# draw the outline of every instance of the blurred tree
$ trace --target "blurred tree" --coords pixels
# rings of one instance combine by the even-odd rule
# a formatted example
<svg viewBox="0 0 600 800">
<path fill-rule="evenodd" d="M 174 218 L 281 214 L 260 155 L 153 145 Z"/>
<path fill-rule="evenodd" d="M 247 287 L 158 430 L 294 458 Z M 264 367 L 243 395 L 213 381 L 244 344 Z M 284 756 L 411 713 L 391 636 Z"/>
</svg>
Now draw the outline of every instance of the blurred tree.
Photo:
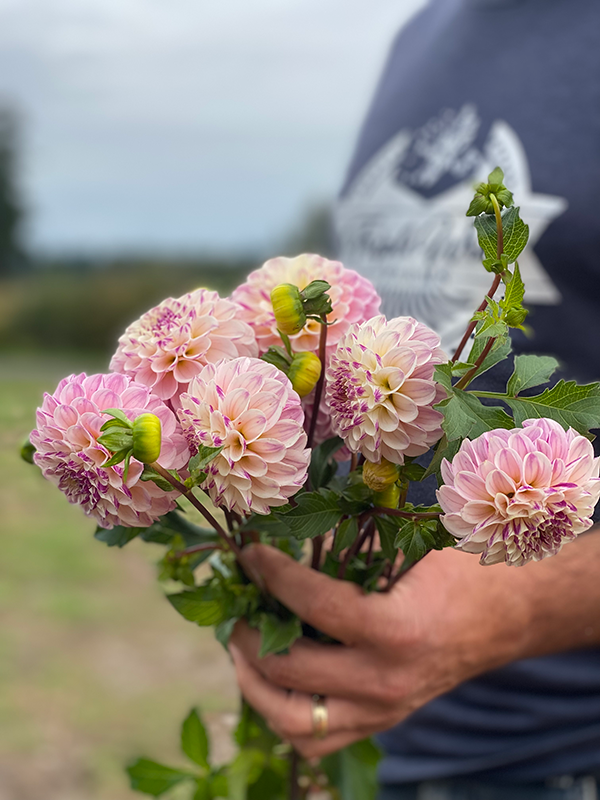
<svg viewBox="0 0 600 800">
<path fill-rule="evenodd" d="M 303 253 L 315 253 L 327 257 L 333 257 L 334 250 L 333 226 L 331 204 L 324 203 L 310 207 L 297 229 L 285 240 L 284 249 L 287 255 L 294 256 Z"/>
<path fill-rule="evenodd" d="M 17 116 L 12 109 L 5 107 L 0 109 L 0 277 L 13 273 L 24 267 L 25 259 L 20 239 L 21 224 L 23 216 L 17 185 L 17 163 L 19 128 Z"/>
</svg>

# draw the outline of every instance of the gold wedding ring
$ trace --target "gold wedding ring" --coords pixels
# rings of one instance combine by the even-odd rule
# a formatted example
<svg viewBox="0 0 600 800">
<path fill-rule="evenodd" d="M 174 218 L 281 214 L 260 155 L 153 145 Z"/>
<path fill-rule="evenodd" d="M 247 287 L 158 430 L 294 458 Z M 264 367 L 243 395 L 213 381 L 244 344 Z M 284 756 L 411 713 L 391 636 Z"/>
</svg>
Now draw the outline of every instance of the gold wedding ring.
<svg viewBox="0 0 600 800">
<path fill-rule="evenodd" d="M 324 739 L 328 733 L 328 711 L 326 705 L 326 697 L 316 694 L 312 698 L 312 714 L 313 738 L 318 739 Z"/>
</svg>

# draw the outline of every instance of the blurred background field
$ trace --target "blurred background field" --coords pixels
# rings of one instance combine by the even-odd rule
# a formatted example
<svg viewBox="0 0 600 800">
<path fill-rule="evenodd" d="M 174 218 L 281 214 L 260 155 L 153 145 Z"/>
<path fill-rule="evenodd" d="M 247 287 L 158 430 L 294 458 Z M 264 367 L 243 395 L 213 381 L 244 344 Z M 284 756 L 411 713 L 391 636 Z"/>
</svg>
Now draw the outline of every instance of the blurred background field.
<svg viewBox="0 0 600 800">
<path fill-rule="evenodd" d="M 211 632 L 184 621 L 163 598 L 154 567 L 161 548 L 133 541 L 124 550 L 110 549 L 93 539 L 94 525 L 17 455 L 20 444 L 35 423 L 35 408 L 61 377 L 76 371 L 104 371 L 125 326 L 162 299 L 205 285 L 225 295 L 267 257 L 312 252 L 332 255 L 331 208 L 388 43 L 402 22 L 425 0 L 284 0 L 225 0 L 221 3 L 83 0 L 0 0 L 0 800 L 133 800 L 122 766 L 138 754 L 181 763 L 177 749 L 179 724 L 192 705 L 200 705 L 215 736 L 217 759 L 225 757 L 238 703 L 231 667 Z"/>
<path fill-rule="evenodd" d="M 51 390 L 62 375 L 75 368 L 102 369 L 100 358 L 73 353 L 68 356 L 0 356 L 0 447 L 4 454 L 0 462 L 0 505 L 2 520 L 2 555 L 0 559 L 0 800 L 119 800 L 132 797 L 123 772 L 124 762 L 140 754 L 182 762 L 177 747 L 179 724 L 191 706 L 200 705 L 213 731 L 218 755 L 227 756 L 228 732 L 235 719 L 237 699 L 229 661 L 209 630 L 198 628 L 177 615 L 163 597 L 156 579 L 155 563 L 162 548 L 133 541 L 125 550 L 110 549 L 93 538 L 94 525 L 17 455 L 20 443 L 32 426 L 34 411 L 43 390 Z"/>
</svg>

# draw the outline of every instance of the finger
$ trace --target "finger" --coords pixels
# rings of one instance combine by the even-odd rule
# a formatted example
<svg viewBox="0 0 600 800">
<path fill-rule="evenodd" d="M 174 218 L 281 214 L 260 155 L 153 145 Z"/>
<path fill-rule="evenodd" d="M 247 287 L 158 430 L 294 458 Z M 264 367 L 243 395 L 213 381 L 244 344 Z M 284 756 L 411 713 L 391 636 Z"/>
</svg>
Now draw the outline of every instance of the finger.
<svg viewBox="0 0 600 800">
<path fill-rule="evenodd" d="M 253 708 L 265 718 L 272 729 L 283 739 L 288 741 L 294 738 L 311 738 L 313 734 L 312 698 L 308 695 L 284 690 L 269 683 L 245 658 L 235 645 L 230 644 L 229 648 L 234 661 L 238 683 L 243 695 Z M 374 718 L 370 709 L 360 706 L 354 702 L 331 697 L 327 699 L 328 723 L 328 730 L 330 734 L 361 731 L 368 729 L 377 729 L 378 721 Z M 386 726 L 385 721 L 380 728 Z"/>
<path fill-rule="evenodd" d="M 293 645 L 289 653 L 284 655 L 270 655 L 259 659 L 260 633 L 248 625 L 246 621 L 238 621 L 230 640 L 241 650 L 247 661 L 266 679 L 279 687 L 309 694 L 332 695 L 342 698 L 390 704 L 390 686 L 381 680 L 382 665 L 380 660 L 376 660 L 370 652 L 340 645 L 325 645 L 306 638 L 299 639 Z"/>
<path fill-rule="evenodd" d="M 252 545 L 242 550 L 242 563 L 249 566 L 262 576 L 269 592 L 274 595 L 286 606 L 303 620 L 319 630 L 347 644 L 352 644 L 369 638 L 369 631 L 380 624 L 382 608 L 381 597 L 376 594 L 366 595 L 358 585 L 348 581 L 339 581 L 300 564 L 279 550 L 263 545 Z"/>
</svg>

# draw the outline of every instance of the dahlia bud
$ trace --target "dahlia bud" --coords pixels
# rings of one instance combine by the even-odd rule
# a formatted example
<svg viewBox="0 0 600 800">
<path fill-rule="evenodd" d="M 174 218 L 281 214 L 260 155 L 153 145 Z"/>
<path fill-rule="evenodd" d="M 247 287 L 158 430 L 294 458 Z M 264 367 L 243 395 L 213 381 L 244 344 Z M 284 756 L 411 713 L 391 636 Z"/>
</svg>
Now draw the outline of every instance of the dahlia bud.
<svg viewBox="0 0 600 800">
<path fill-rule="evenodd" d="M 383 491 L 374 493 L 373 497 L 373 501 L 376 506 L 384 508 L 397 509 L 400 497 L 400 487 L 394 483 L 389 486 Z"/>
<path fill-rule="evenodd" d="M 136 418 L 133 423 L 133 457 L 143 463 L 150 464 L 155 462 L 159 458 L 161 450 L 161 423 L 159 418 L 155 415 L 151 413 L 144 413 Z"/>
<path fill-rule="evenodd" d="M 390 462 L 386 459 L 382 457 L 381 462 L 377 464 L 367 461 L 363 465 L 363 481 L 369 488 L 378 493 L 383 492 L 398 481 L 399 474 L 398 466 Z"/>
<path fill-rule="evenodd" d="M 270 295 L 276 322 L 279 331 L 287 335 L 293 335 L 301 331 L 306 323 L 306 316 L 303 307 L 303 303 L 300 291 L 296 285 L 285 283 L 277 286 L 272 290 Z"/>
<path fill-rule="evenodd" d="M 304 397 L 310 393 L 318 381 L 321 374 L 322 367 L 321 362 L 318 356 L 311 352 L 301 352 L 295 354 L 288 371 L 288 376 L 294 389 L 300 397 Z"/>
</svg>

